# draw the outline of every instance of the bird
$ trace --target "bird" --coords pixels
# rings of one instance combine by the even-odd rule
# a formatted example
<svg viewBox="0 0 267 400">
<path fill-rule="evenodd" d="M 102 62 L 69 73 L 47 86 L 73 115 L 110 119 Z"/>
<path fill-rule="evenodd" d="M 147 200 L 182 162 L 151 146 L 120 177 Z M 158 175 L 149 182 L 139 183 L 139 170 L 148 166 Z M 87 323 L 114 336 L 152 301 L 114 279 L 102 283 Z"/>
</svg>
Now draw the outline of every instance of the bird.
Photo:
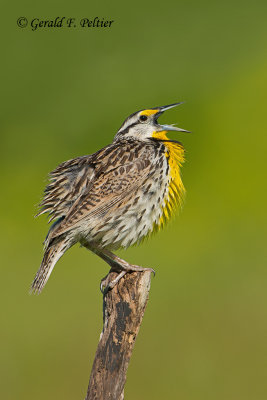
<svg viewBox="0 0 267 400">
<path fill-rule="evenodd" d="M 115 279 L 109 283 L 101 282 L 101 291 L 111 290 L 125 274 L 131 271 L 155 271 L 151 268 L 145 268 L 131 264 L 117 256 L 113 251 L 140 243 L 146 237 L 162 228 L 177 208 L 182 206 L 185 190 L 181 177 L 181 168 L 184 161 L 184 148 L 180 141 L 170 139 L 167 135 L 168 131 L 190 132 L 175 125 L 161 125 L 157 119 L 166 111 L 183 103 L 180 102 L 165 106 L 143 109 L 132 114 L 124 121 L 111 143 L 93 154 L 82 156 L 63 162 L 49 174 L 49 182 L 46 186 L 37 216 L 47 213 L 50 218 L 48 222 L 53 222 L 44 241 L 44 255 L 39 269 L 31 285 L 31 292 L 39 294 L 47 282 L 55 265 L 65 252 L 77 243 L 91 251 L 108 263 L 112 270 L 118 273 Z"/>
</svg>

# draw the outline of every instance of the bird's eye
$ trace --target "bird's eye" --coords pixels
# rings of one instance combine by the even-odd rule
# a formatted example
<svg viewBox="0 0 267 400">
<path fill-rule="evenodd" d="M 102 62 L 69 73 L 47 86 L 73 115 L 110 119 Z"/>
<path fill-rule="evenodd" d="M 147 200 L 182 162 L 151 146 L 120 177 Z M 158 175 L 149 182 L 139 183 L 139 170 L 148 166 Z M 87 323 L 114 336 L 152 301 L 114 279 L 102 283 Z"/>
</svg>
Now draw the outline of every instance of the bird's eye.
<svg viewBox="0 0 267 400">
<path fill-rule="evenodd" d="M 140 122 L 146 122 L 148 118 L 146 115 L 141 115 L 139 118 Z"/>
</svg>

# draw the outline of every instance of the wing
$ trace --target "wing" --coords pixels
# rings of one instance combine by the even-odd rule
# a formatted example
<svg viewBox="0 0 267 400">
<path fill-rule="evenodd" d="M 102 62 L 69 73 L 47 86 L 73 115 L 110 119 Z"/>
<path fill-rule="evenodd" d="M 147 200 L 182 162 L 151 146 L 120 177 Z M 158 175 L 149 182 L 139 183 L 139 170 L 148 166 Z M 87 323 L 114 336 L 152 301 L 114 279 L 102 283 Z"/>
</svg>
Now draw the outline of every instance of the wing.
<svg viewBox="0 0 267 400">
<path fill-rule="evenodd" d="M 65 162 L 61 164 L 53 171 L 49 175 L 50 183 L 46 186 L 43 199 L 39 206 L 40 210 L 36 216 L 46 213 L 49 213 L 50 218 L 49 222 L 66 215 L 71 208 L 76 199 L 80 197 L 89 185 L 94 176 L 95 168 L 93 161 L 94 157 L 90 155 L 88 156 L 80 157 Z"/>
<path fill-rule="evenodd" d="M 142 186 L 151 173 L 151 169 L 153 162 L 152 151 L 151 146 L 144 146 L 144 144 L 126 143 L 123 147 L 120 142 L 120 146 L 115 147 L 109 154 L 102 158 L 99 170 L 91 181 L 89 190 L 84 191 L 76 200 L 63 221 L 58 226 L 54 231 L 52 237 L 55 237 L 88 221 L 89 225 L 95 219 L 102 218 L 115 208 L 119 208 L 123 203 L 124 199 L 132 194 Z"/>
</svg>

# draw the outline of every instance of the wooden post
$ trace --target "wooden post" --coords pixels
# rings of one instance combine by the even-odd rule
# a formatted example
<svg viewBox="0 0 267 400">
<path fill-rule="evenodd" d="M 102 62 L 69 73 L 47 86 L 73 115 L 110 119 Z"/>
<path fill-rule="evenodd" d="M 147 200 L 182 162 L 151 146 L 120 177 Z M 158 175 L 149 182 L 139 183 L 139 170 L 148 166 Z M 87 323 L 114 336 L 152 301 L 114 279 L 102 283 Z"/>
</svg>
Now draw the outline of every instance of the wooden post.
<svg viewBox="0 0 267 400">
<path fill-rule="evenodd" d="M 87 395 L 85 400 L 124 400 L 124 387 L 126 380 L 126 374 L 135 341 L 142 321 L 149 295 L 151 275 L 150 271 L 138 272 L 127 273 L 112 290 L 108 291 L 103 297 L 103 330 L 101 334 L 94 361 L 91 373 Z M 110 272 L 108 276 L 108 281 L 112 280 L 117 276 L 117 272 Z"/>
</svg>

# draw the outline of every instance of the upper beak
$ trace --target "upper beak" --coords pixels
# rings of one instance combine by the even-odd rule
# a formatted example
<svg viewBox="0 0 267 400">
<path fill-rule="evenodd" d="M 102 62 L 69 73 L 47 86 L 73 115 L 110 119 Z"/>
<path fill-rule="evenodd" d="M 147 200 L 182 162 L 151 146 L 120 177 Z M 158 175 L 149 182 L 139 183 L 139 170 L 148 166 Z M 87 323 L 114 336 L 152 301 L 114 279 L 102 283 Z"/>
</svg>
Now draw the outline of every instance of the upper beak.
<svg viewBox="0 0 267 400">
<path fill-rule="evenodd" d="M 174 131 L 185 132 L 190 133 L 190 131 L 174 126 L 174 124 L 168 125 L 162 125 L 158 124 L 159 127 L 162 132 L 163 130 L 170 131 Z M 156 122 L 158 118 L 158 117 L 165 111 L 180 105 L 184 103 L 182 102 L 178 102 L 180 103 L 175 103 L 170 105 L 159 107 L 159 110 L 157 114 L 156 115 Z"/>
</svg>

